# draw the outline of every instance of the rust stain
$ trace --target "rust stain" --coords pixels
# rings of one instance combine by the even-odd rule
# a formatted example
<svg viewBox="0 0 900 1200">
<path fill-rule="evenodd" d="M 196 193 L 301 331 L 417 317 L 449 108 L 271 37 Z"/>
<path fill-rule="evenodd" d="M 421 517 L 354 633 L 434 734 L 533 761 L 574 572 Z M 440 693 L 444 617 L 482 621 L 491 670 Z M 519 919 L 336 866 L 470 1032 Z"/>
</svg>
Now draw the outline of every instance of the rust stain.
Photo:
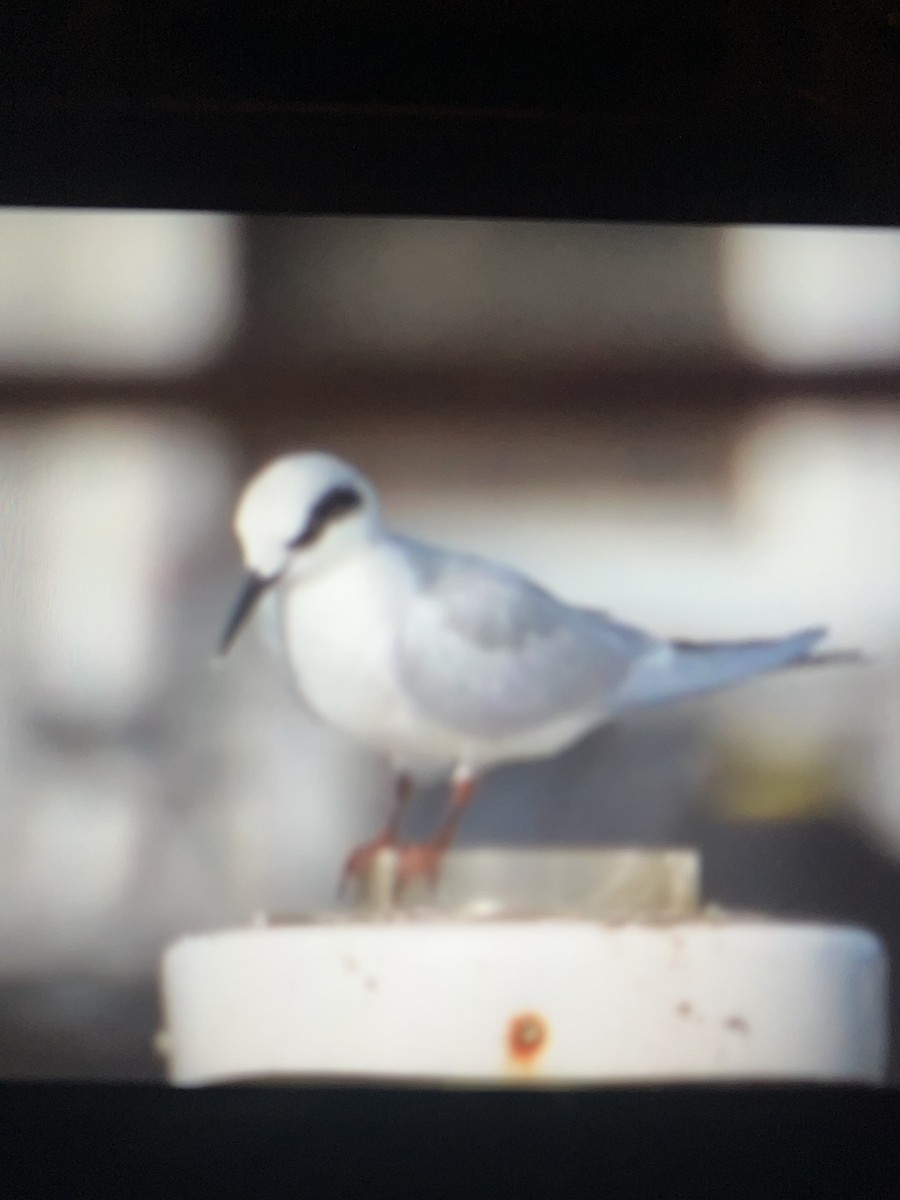
<svg viewBox="0 0 900 1200">
<path fill-rule="evenodd" d="M 675 1010 L 678 1015 L 685 1017 L 693 1016 L 694 1010 L 692 1004 L 685 1000 L 678 1003 Z"/>
<path fill-rule="evenodd" d="M 370 976 L 365 978 L 364 983 L 365 988 L 370 991 L 377 991 L 379 986 L 378 980 Z"/>
<path fill-rule="evenodd" d="M 514 1066 L 529 1067 L 534 1066 L 547 1044 L 549 1037 L 549 1029 L 543 1017 L 533 1012 L 525 1012 L 512 1017 L 507 1028 L 507 1048 L 509 1057 Z"/>
<path fill-rule="evenodd" d="M 729 1016 L 723 1023 L 725 1028 L 735 1032 L 747 1034 L 750 1030 L 748 1022 L 742 1016 Z"/>
<path fill-rule="evenodd" d="M 346 954 L 343 959 L 343 965 L 348 972 L 354 973 L 359 970 L 358 964 L 354 958 Z"/>
</svg>

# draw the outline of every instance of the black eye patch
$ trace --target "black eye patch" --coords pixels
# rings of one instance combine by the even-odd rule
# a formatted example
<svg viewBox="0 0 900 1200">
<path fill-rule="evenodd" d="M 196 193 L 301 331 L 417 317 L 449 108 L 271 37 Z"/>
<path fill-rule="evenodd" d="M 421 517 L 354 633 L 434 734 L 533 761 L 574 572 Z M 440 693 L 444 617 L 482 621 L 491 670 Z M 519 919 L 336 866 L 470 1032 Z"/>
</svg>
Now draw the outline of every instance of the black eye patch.
<svg viewBox="0 0 900 1200">
<path fill-rule="evenodd" d="M 288 545 L 291 550 L 308 546 L 317 540 L 329 524 L 350 512 L 361 507 L 363 503 L 363 497 L 353 487 L 337 487 L 328 492 L 316 503 L 304 528 Z"/>
</svg>

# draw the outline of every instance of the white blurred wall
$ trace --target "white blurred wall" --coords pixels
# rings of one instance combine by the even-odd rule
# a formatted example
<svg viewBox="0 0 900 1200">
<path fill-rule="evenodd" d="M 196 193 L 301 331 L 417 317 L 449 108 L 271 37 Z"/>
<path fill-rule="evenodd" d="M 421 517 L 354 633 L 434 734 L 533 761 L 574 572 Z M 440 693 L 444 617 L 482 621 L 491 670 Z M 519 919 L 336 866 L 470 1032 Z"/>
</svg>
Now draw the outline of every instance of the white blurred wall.
<svg viewBox="0 0 900 1200">
<path fill-rule="evenodd" d="M 240 316 L 240 248 L 236 218 L 224 215 L 90 210 L 0 209 L 0 371 L 27 375 L 101 378 L 197 368 L 215 358 L 233 335 Z"/>
</svg>

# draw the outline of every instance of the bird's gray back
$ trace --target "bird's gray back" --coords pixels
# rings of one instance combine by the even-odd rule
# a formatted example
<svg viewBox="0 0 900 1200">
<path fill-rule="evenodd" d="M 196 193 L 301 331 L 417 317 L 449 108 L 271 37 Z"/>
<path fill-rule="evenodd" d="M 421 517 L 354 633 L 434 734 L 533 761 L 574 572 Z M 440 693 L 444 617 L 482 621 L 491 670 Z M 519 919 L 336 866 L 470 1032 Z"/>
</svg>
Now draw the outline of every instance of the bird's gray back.
<svg viewBox="0 0 900 1200">
<path fill-rule="evenodd" d="M 433 720 L 465 735 L 493 738 L 519 735 L 595 706 L 599 722 L 631 665 L 652 639 L 599 613 L 568 606 L 515 571 L 476 557 L 449 553 L 404 538 L 395 545 L 416 585 L 400 621 L 395 657 L 401 682 L 417 705 Z"/>
</svg>

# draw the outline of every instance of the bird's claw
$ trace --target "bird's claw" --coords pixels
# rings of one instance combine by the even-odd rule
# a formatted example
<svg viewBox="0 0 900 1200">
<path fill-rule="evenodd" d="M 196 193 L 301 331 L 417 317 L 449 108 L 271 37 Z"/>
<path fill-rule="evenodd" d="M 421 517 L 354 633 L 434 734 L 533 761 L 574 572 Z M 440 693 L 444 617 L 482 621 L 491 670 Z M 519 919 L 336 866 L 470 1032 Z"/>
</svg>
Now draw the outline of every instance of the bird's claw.
<svg viewBox="0 0 900 1200">
<path fill-rule="evenodd" d="M 338 891 L 341 898 L 346 896 L 352 880 L 364 880 L 371 870 L 377 856 L 382 850 L 393 847 L 394 843 L 389 839 L 382 836 L 365 843 L 356 848 L 347 858 L 341 873 Z"/>
<path fill-rule="evenodd" d="M 396 893 L 399 899 L 415 881 L 422 879 L 432 891 L 436 887 L 443 850 L 430 843 L 415 843 L 398 847 L 399 857 L 396 873 Z"/>
<path fill-rule="evenodd" d="M 400 899 L 414 882 L 422 879 L 432 890 L 436 885 L 444 848 L 430 843 L 419 843 L 399 844 L 385 838 L 377 838 L 360 846 L 349 855 L 342 870 L 339 886 L 339 896 L 345 899 L 352 880 L 364 881 L 369 874 L 378 855 L 383 849 L 392 849 L 397 856 L 397 861 L 394 880 L 396 897 Z"/>
</svg>

